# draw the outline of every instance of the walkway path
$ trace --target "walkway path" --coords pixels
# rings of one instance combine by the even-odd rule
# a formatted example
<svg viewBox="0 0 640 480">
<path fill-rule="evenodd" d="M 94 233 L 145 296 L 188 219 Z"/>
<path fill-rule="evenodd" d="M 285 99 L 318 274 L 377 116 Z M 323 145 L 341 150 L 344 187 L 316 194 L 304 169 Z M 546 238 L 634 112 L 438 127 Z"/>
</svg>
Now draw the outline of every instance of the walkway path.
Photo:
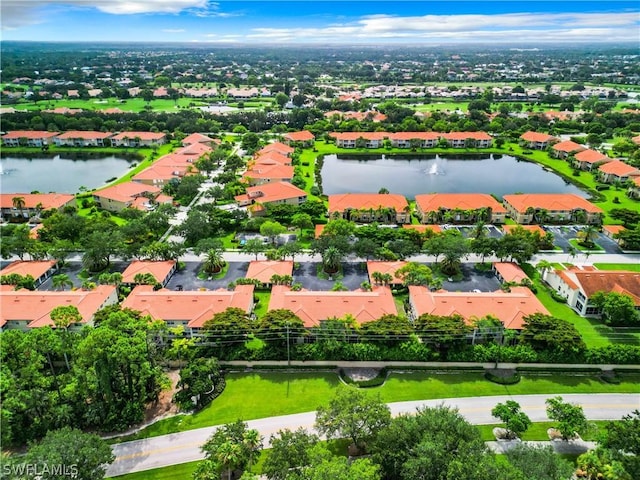
<svg viewBox="0 0 640 480">
<path fill-rule="evenodd" d="M 211 435 L 217 427 L 213 426 L 188 431 L 117 444 L 112 447 L 117 460 L 107 469 L 107 476 L 113 476 L 199 460 L 204 457 L 199 448 Z M 551 395 L 519 395 L 517 396 L 497 396 L 399 402 L 389 404 L 392 414 L 413 413 L 417 408 L 427 406 L 432 407 L 442 404 L 457 408 L 464 417 L 473 424 L 487 424 L 496 423 L 490 412 L 496 404 L 510 399 L 517 401 L 534 422 L 547 421 L 545 402 Z M 640 407 L 640 394 L 567 394 L 562 396 L 564 400 L 582 405 L 587 418 L 591 420 L 611 420 L 618 419 Z M 249 428 L 257 429 L 264 438 L 264 445 L 268 448 L 270 435 L 286 428 L 294 430 L 301 426 L 312 431 L 316 412 L 311 412 L 248 421 Z M 584 443 L 573 448 L 586 449 L 592 445 Z M 497 444 L 489 444 L 491 448 L 506 448 Z"/>
</svg>

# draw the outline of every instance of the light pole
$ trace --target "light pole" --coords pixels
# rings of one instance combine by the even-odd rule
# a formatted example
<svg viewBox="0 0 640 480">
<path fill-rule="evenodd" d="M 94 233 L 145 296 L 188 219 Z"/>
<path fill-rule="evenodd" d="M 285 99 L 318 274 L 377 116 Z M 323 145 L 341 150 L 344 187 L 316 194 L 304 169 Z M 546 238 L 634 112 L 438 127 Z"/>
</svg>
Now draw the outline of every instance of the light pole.
<svg viewBox="0 0 640 480">
<path fill-rule="evenodd" d="M 286 324 L 286 328 L 287 348 L 287 364 L 289 368 L 290 366 L 290 351 L 289 332 L 289 322 L 287 322 Z"/>
</svg>

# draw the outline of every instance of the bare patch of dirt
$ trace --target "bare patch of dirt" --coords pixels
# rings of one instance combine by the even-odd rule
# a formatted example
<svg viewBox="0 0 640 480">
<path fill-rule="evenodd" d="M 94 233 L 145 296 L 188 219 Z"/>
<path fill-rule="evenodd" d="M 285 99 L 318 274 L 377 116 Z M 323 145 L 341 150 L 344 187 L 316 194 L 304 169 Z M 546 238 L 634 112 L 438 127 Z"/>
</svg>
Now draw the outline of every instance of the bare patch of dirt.
<svg viewBox="0 0 640 480">
<path fill-rule="evenodd" d="M 179 412 L 177 405 L 172 402 L 173 395 L 176 393 L 177 389 L 176 385 L 179 380 L 179 369 L 173 369 L 166 372 L 172 386 L 169 389 L 161 391 L 157 401 L 147 405 L 145 412 L 144 424 L 145 423 L 151 422 L 156 419 L 176 414 Z"/>
</svg>

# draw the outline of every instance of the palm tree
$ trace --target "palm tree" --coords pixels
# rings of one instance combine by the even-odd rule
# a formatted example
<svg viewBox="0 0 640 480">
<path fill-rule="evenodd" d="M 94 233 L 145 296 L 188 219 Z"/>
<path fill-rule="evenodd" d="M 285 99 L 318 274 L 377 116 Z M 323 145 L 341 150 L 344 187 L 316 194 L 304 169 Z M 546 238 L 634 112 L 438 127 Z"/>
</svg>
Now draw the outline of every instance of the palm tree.
<svg viewBox="0 0 640 480">
<path fill-rule="evenodd" d="M 231 480 L 233 472 L 242 460 L 242 445 L 228 441 L 220 445 L 216 453 L 217 460 L 227 474 L 229 480 Z"/>
<path fill-rule="evenodd" d="M 540 272 L 543 278 L 547 270 L 551 270 L 553 267 L 552 263 L 546 260 L 541 260 L 541 261 L 537 263 L 536 267 Z"/>
<path fill-rule="evenodd" d="M 25 201 L 24 197 L 20 196 L 18 196 L 12 198 L 12 204 L 15 209 L 19 210 L 20 214 L 20 217 L 23 218 L 23 210 L 25 206 Z"/>
<path fill-rule="evenodd" d="M 59 274 L 52 277 L 52 284 L 55 289 L 63 290 L 67 287 L 73 287 L 73 283 L 70 278 L 68 274 Z"/>
<path fill-rule="evenodd" d="M 207 252 L 207 256 L 203 264 L 203 268 L 206 273 L 217 273 L 221 271 L 225 264 L 222 250 L 218 249 L 211 249 Z"/>
<path fill-rule="evenodd" d="M 599 233 L 596 227 L 592 225 L 586 225 L 577 233 L 577 237 L 580 241 L 580 244 L 586 247 L 591 248 L 595 246 L 595 241 L 598 237 Z"/>
<path fill-rule="evenodd" d="M 477 240 L 486 236 L 487 233 L 485 228 L 485 224 L 483 220 L 478 220 L 480 221 L 477 221 L 471 233 L 472 238 Z"/>
<path fill-rule="evenodd" d="M 570 245 L 567 250 L 568 256 L 567 258 L 567 262 L 569 262 L 569 260 L 575 258 L 578 252 L 576 248 Z"/>
<path fill-rule="evenodd" d="M 343 256 L 342 252 L 335 247 L 331 246 L 324 251 L 322 255 L 322 259 L 324 270 L 325 272 L 330 274 L 335 273 L 339 270 L 340 266 Z"/>
<path fill-rule="evenodd" d="M 248 455 L 247 470 L 251 468 L 257 452 L 261 449 L 263 445 L 261 436 L 258 431 L 254 429 L 251 429 L 244 432 L 243 437 L 243 444 L 245 448 Z"/>
<path fill-rule="evenodd" d="M 383 284 L 382 273 L 378 271 L 376 271 L 372 273 L 371 277 L 375 284 L 381 285 Z"/>
</svg>

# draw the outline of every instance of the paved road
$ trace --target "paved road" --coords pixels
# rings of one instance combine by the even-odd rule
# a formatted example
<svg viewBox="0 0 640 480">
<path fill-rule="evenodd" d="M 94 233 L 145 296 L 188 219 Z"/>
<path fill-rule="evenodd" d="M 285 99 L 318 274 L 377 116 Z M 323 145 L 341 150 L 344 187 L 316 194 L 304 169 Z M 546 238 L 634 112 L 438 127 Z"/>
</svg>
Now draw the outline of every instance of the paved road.
<svg viewBox="0 0 640 480">
<path fill-rule="evenodd" d="M 117 458 L 107 471 L 107 476 L 113 476 L 193 461 L 204 458 L 199 448 L 217 427 L 207 427 L 189 431 L 118 444 L 112 447 Z M 496 423 L 489 412 L 498 403 L 511 399 L 517 401 L 533 421 L 546 421 L 545 400 L 553 395 L 521 395 L 519 396 L 500 396 L 444 399 L 436 400 L 401 402 L 389 404 L 392 414 L 412 413 L 420 406 L 435 406 L 441 404 L 456 407 L 466 419 L 475 424 L 485 424 Z M 562 396 L 564 400 L 582 405 L 586 415 L 590 420 L 611 420 L 618 419 L 640 407 L 640 394 L 572 394 Z M 294 429 L 301 427 L 312 430 L 316 412 L 307 412 L 298 414 L 260 419 L 247 422 L 250 428 L 256 428 L 264 438 L 265 448 L 271 434 L 285 428 Z"/>
</svg>

